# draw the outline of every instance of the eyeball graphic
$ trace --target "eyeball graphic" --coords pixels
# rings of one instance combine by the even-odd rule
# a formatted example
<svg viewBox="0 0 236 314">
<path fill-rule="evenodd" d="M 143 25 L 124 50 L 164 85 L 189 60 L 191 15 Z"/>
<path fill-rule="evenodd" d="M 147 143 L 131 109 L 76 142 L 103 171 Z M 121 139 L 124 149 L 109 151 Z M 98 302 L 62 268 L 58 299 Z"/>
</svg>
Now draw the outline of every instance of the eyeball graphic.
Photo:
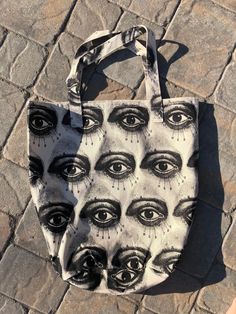
<svg viewBox="0 0 236 314">
<path fill-rule="evenodd" d="M 171 106 L 166 106 L 164 109 L 164 121 L 166 125 L 175 130 L 178 130 L 187 128 L 193 123 L 195 123 L 196 119 L 196 110 L 194 106 L 195 105 L 190 104 L 184 105 L 186 104 L 177 104 L 179 105 Z"/>
<path fill-rule="evenodd" d="M 152 268 L 155 273 L 162 274 L 164 273 L 169 274 L 174 271 L 175 266 L 177 262 L 178 262 L 181 255 L 181 250 L 175 249 L 165 249 L 161 251 L 161 253 L 156 256 L 153 261 L 153 265 Z"/>
<path fill-rule="evenodd" d="M 174 214 L 174 216 L 182 218 L 188 225 L 191 225 L 193 218 L 194 213 L 196 208 L 197 203 L 197 199 L 195 198 L 189 198 L 181 200 L 174 210 L 173 216 Z"/>
<path fill-rule="evenodd" d="M 82 111 L 83 127 L 81 128 L 77 128 L 78 131 L 83 133 L 88 134 L 96 132 L 99 129 L 97 128 L 101 128 L 103 123 L 103 115 L 101 109 L 94 107 L 85 107 L 81 109 L 83 110 Z"/>
<path fill-rule="evenodd" d="M 31 185 L 33 186 L 37 183 L 39 179 L 42 179 L 44 170 L 42 161 L 41 160 L 41 159 L 31 156 L 29 156 L 29 173 L 28 171 L 29 176 L 29 180 Z"/>
</svg>

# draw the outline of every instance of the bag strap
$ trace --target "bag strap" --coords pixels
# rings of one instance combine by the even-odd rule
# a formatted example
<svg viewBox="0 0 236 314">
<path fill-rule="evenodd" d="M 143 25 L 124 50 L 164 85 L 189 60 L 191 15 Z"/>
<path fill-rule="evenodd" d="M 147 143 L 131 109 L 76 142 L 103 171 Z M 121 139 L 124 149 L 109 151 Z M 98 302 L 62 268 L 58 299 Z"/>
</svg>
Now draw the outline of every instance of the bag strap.
<svg viewBox="0 0 236 314">
<path fill-rule="evenodd" d="M 155 37 L 152 31 L 151 31 L 142 25 L 138 25 L 123 32 L 113 33 L 107 33 L 107 31 L 97 32 L 92 35 L 87 41 L 80 46 L 72 63 L 71 70 L 69 75 L 66 81 L 68 89 L 68 93 L 69 101 L 74 105 L 81 105 L 81 90 L 83 69 L 87 66 L 93 63 L 98 63 L 105 58 L 121 48 L 127 48 L 136 54 L 141 56 L 145 75 L 146 97 L 151 103 L 151 109 L 159 111 L 162 105 L 162 101 L 159 78 L 157 59 L 157 55 Z M 139 37 L 146 32 L 146 48 L 135 38 Z"/>
</svg>

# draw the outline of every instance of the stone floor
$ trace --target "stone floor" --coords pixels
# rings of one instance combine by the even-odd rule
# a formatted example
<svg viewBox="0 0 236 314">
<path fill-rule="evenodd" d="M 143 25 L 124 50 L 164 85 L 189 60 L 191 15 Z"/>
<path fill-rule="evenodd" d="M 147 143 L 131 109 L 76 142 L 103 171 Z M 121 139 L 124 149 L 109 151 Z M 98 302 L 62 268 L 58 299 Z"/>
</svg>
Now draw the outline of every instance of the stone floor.
<svg viewBox="0 0 236 314">
<path fill-rule="evenodd" d="M 236 59 L 235 43 L 236 39 L 236 0 L 47 0 L 1 0 L 0 5 L 0 141 L 0 290 L 0 314 L 45 313 L 70 314 L 74 313 L 115 314 L 121 313 L 162 314 L 178 313 L 185 314 L 204 313 L 225 314 L 236 294 L 236 218 L 235 214 L 236 204 Z M 159 64 L 163 97 L 194 95 L 201 99 L 200 112 L 200 152 L 199 173 L 200 179 L 199 204 L 184 255 L 173 275 L 166 282 L 142 295 L 138 294 L 126 297 L 117 297 L 81 291 L 67 285 L 54 272 L 49 262 L 45 245 L 32 203 L 27 179 L 26 138 L 26 101 L 36 98 L 57 101 L 66 100 L 65 79 L 69 72 L 71 60 L 82 41 L 94 31 L 104 29 L 116 30 L 125 29 L 137 23 L 145 24 L 155 32 L 159 47 Z M 84 79 L 87 89 L 84 94 L 84 99 L 144 99 L 145 95 L 142 70 L 140 59 L 123 50 L 104 61 L 98 66 L 87 71 Z M 120 63 L 114 63 L 117 57 Z"/>
</svg>

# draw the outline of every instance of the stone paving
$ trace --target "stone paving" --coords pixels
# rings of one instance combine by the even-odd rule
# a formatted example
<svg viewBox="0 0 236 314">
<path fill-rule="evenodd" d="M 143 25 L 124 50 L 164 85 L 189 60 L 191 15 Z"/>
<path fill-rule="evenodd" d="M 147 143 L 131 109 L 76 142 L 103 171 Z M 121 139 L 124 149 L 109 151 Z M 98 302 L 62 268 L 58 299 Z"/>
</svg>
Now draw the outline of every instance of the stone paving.
<svg viewBox="0 0 236 314">
<path fill-rule="evenodd" d="M 98 314 L 149 314 L 153 313 L 162 314 L 178 313 L 183 314 L 195 314 L 200 313 L 225 314 L 236 295 L 236 214 L 236 107 L 234 102 L 236 98 L 236 0 L 33 0 L 1 0 L 0 8 L 0 183 L 0 313 L 5 314 L 53 314 L 93 313 Z M 177 268 L 167 281 L 143 294 L 116 297 L 91 293 L 70 287 L 57 276 L 49 261 L 45 244 L 30 195 L 27 176 L 26 135 L 26 102 L 30 99 L 43 99 L 54 101 L 66 101 L 65 79 L 68 74 L 72 58 L 81 42 L 94 31 L 103 29 L 118 30 L 124 29 L 141 22 L 154 30 L 158 44 L 162 91 L 165 98 L 196 95 L 201 101 L 200 118 L 199 203 L 187 246 Z M 84 82 L 87 88 L 84 93 L 84 99 L 145 99 L 145 91 L 141 63 L 139 58 L 124 50 L 106 59 L 96 68 L 92 67 L 85 73 Z"/>
</svg>

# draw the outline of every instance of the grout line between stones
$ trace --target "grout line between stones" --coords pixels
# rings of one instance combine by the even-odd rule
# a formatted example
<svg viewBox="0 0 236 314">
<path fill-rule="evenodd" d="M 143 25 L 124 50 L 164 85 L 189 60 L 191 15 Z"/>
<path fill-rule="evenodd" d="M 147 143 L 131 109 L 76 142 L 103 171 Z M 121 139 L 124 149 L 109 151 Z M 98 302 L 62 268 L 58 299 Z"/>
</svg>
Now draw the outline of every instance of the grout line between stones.
<svg viewBox="0 0 236 314">
<path fill-rule="evenodd" d="M 5 297 L 6 297 L 6 298 L 11 300 L 19 304 L 23 307 L 24 313 L 28 313 L 29 312 L 29 308 L 28 305 L 24 304 L 25 303 L 19 302 L 19 301 L 15 299 L 10 296 L 9 296 L 3 292 L 1 290 L 0 295 L 1 297 L 1 295 Z M 43 314 L 43 313 L 37 310 L 38 312 Z"/>
<path fill-rule="evenodd" d="M 60 302 L 59 302 L 57 307 L 56 308 L 54 312 L 55 314 L 57 312 L 61 304 L 62 304 L 65 297 L 70 287 L 69 285 L 68 285 L 65 290 L 64 294 L 62 296 Z"/>
</svg>

